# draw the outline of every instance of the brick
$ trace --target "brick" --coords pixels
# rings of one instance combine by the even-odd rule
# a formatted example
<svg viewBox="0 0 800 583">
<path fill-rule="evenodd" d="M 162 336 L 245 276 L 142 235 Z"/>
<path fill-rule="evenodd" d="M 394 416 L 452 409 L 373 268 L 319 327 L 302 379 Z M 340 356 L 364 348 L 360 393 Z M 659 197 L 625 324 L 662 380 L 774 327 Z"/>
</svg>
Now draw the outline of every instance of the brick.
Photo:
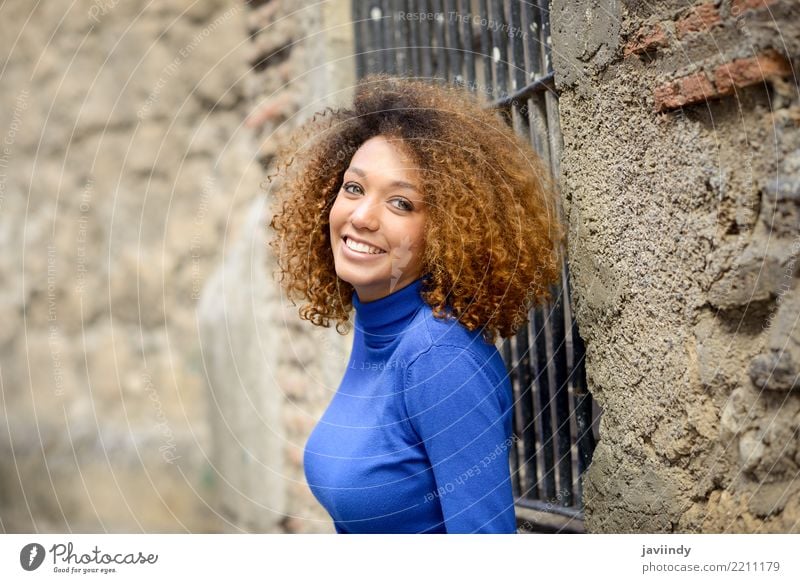
<svg viewBox="0 0 800 583">
<path fill-rule="evenodd" d="M 266 123 L 288 115 L 291 111 L 293 97 L 289 92 L 285 91 L 264 104 L 249 115 L 245 122 L 245 126 L 249 128 L 258 128 Z"/>
<path fill-rule="evenodd" d="M 669 82 L 654 89 L 655 108 L 657 112 L 661 112 L 705 101 L 710 98 L 717 96 L 717 92 L 704 71 Z"/>
<path fill-rule="evenodd" d="M 789 76 L 792 72 L 790 64 L 784 56 L 775 50 L 769 50 L 751 58 L 737 59 L 717 67 L 714 72 L 714 82 L 719 93 L 723 95 L 731 94 L 737 89 L 764 82 L 768 78 Z"/>
<path fill-rule="evenodd" d="M 714 3 L 705 3 L 694 7 L 676 22 L 676 30 L 678 38 L 683 38 L 685 35 L 696 32 L 704 32 L 716 25 L 721 24 L 721 19 L 719 11 Z"/>
<path fill-rule="evenodd" d="M 778 2 L 778 0 L 731 0 L 730 13 L 732 17 L 737 17 L 748 10 L 756 10 L 765 8 Z"/>
<path fill-rule="evenodd" d="M 668 46 L 669 42 L 666 32 L 662 24 L 660 23 L 651 26 L 646 26 L 641 28 L 633 35 L 631 39 L 624 48 L 624 57 L 626 58 L 633 54 L 640 54 L 652 51 L 659 48 Z"/>
</svg>

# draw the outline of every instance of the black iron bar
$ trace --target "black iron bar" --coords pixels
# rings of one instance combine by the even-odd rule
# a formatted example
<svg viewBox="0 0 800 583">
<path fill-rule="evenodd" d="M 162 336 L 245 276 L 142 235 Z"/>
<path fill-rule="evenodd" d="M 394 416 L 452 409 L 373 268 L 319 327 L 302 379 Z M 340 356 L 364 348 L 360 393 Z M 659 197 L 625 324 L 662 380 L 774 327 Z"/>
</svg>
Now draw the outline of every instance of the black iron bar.
<svg viewBox="0 0 800 583">
<path fill-rule="evenodd" d="M 435 76 L 437 80 L 441 82 L 446 81 L 447 77 L 447 57 L 446 53 L 447 49 L 445 42 L 445 26 L 446 28 L 445 18 L 446 18 L 443 7 L 443 0 L 432 0 L 432 11 L 434 16 L 433 23 L 435 46 Z"/>
<path fill-rule="evenodd" d="M 544 313 L 549 307 L 547 303 L 534 309 L 532 332 L 534 336 L 534 341 L 538 386 L 538 417 L 540 427 L 541 461 L 543 466 L 540 479 L 542 493 L 541 498 L 549 501 L 555 498 L 556 489 L 554 469 L 554 460 L 550 381 L 548 371 L 549 358 L 547 353 L 545 331 L 546 321 Z"/>
<path fill-rule="evenodd" d="M 417 76 L 421 74 L 422 70 L 422 53 L 421 49 L 422 39 L 422 33 L 421 28 L 416 21 L 407 19 L 410 33 L 410 51 L 409 71 L 412 76 Z M 407 12 L 410 16 L 419 13 L 419 0 L 409 0 L 407 3 Z"/>
<path fill-rule="evenodd" d="M 360 2 L 353 2 L 352 14 L 355 30 L 355 54 L 356 74 L 359 79 L 368 73 L 368 68 L 366 54 L 366 24 L 364 19 L 365 5 Z"/>
<path fill-rule="evenodd" d="M 522 422 L 521 428 L 523 459 L 525 470 L 525 485 L 523 491 L 528 497 L 538 497 L 538 474 L 536 461 L 537 453 L 537 444 L 535 423 L 534 390 L 535 383 L 528 332 L 528 325 L 520 327 L 516 335 L 517 363 L 520 385 L 520 399 L 518 405 Z"/>
<path fill-rule="evenodd" d="M 397 75 L 397 60 L 395 48 L 395 36 L 394 32 L 395 24 L 391 4 L 393 0 L 381 0 L 380 5 L 380 15 L 382 27 L 382 34 L 379 52 L 383 55 L 382 59 L 384 71 L 392 75 Z"/>
<path fill-rule="evenodd" d="M 494 78 L 495 80 L 494 91 L 494 97 L 505 97 L 508 85 L 508 66 L 507 35 L 504 30 L 507 25 L 504 17 L 502 0 L 490 0 L 491 11 L 487 26 L 491 29 L 492 49 L 492 61 L 494 68 Z"/>
<path fill-rule="evenodd" d="M 475 43 L 472 25 L 472 17 L 469 0 L 458 0 L 458 10 L 464 53 L 464 82 L 468 89 L 474 90 L 474 85 L 476 80 L 475 59 Z"/>
<path fill-rule="evenodd" d="M 480 92 L 484 95 L 490 98 L 494 96 L 494 92 L 491 50 L 491 44 L 488 26 L 480 26 L 480 43 L 485 85 Z M 480 0 L 480 22 L 488 22 L 488 0 Z"/>
<path fill-rule="evenodd" d="M 370 72 L 386 71 L 385 56 L 385 52 L 382 48 L 382 44 L 385 42 L 383 30 L 383 21 L 380 15 L 380 2 L 373 1 L 368 4 L 366 17 L 368 18 L 370 36 L 367 48 L 368 52 L 367 57 Z"/>
<path fill-rule="evenodd" d="M 555 91 L 554 82 L 554 75 L 552 73 L 542 78 L 538 79 L 512 94 L 496 100 L 490 103 L 490 107 L 505 108 L 509 107 L 515 102 L 521 102 L 538 93 L 541 93 L 548 90 Z"/>
<path fill-rule="evenodd" d="M 583 514 L 581 510 L 576 508 L 562 507 L 554 505 L 550 503 L 528 498 L 519 498 L 514 502 L 522 507 L 545 512 L 550 512 L 578 520 L 583 520 Z"/>
<path fill-rule="evenodd" d="M 405 9 L 403 0 L 390 0 L 391 10 L 390 18 L 393 24 L 393 45 L 395 48 L 395 59 L 397 66 L 397 74 L 401 76 L 406 76 L 409 74 L 410 62 L 410 53 L 409 51 L 411 43 L 408 28 L 408 21 L 405 17 Z"/>
<path fill-rule="evenodd" d="M 432 43 L 433 37 L 431 30 L 431 24 L 427 17 L 431 12 L 430 8 L 431 4 L 430 0 L 418 0 L 417 6 L 420 16 L 419 21 L 413 23 L 420 29 L 419 47 L 421 62 L 421 74 L 424 78 L 429 79 L 433 77 L 433 67 L 434 55 Z M 425 17 L 421 17 L 424 13 Z"/>
<path fill-rule="evenodd" d="M 452 82 L 463 83 L 463 57 L 464 43 L 459 34 L 459 16 L 456 4 L 456 0 L 445 0 L 444 5 L 444 16 L 447 35 L 446 46 L 448 50 L 449 78 Z"/>
<path fill-rule="evenodd" d="M 553 366 L 555 370 L 555 390 L 554 399 L 557 423 L 556 432 L 556 449 L 558 488 L 558 500 L 562 506 L 571 506 L 573 502 L 572 471 L 572 446 L 570 422 L 569 393 L 569 381 L 567 369 L 566 338 L 565 331 L 562 287 L 559 285 L 550 287 L 554 300 L 550 321 L 553 340 Z"/>
<path fill-rule="evenodd" d="M 517 497 L 522 495 L 522 474 L 523 466 L 520 462 L 520 451 L 522 440 L 522 429 L 523 423 L 518 406 L 515 405 L 520 401 L 519 379 L 518 381 L 519 373 L 518 367 L 509 366 L 509 381 L 512 388 L 512 394 L 514 405 L 515 403 L 512 420 L 514 443 L 511 449 L 511 466 L 512 488 L 514 496 Z M 514 363 L 511 344 L 511 338 L 506 338 L 502 345 L 504 358 L 506 363 Z"/>
</svg>

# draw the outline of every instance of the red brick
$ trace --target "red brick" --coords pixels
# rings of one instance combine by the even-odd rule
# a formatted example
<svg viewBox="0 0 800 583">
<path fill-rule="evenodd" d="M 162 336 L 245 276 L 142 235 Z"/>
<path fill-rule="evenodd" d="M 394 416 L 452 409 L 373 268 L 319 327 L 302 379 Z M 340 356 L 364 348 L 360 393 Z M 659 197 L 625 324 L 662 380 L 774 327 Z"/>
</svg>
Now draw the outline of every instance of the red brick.
<svg viewBox="0 0 800 583">
<path fill-rule="evenodd" d="M 624 56 L 626 58 L 632 54 L 641 54 L 655 49 L 661 47 L 666 47 L 669 43 L 666 32 L 662 24 L 658 23 L 653 26 L 646 26 L 641 28 L 633 35 L 631 39 L 624 48 Z"/>
<path fill-rule="evenodd" d="M 712 3 L 705 3 L 694 7 L 676 22 L 676 31 L 679 38 L 683 37 L 687 34 L 695 32 L 703 32 L 708 30 L 712 27 L 721 23 L 721 18 L 718 8 Z"/>
<path fill-rule="evenodd" d="M 776 4 L 778 0 L 731 0 L 730 12 L 731 16 L 736 17 L 748 10 L 756 10 L 768 7 L 768 6 Z"/>
<path fill-rule="evenodd" d="M 716 90 L 704 72 L 700 72 L 670 82 L 656 88 L 654 92 L 655 106 L 656 111 L 660 112 L 702 102 L 717 95 Z"/>
<path fill-rule="evenodd" d="M 775 50 L 769 50 L 751 58 L 737 59 L 717 67 L 714 72 L 714 79 L 717 90 L 720 94 L 725 95 L 733 93 L 736 88 L 741 88 L 760 83 L 769 78 L 788 76 L 792 73 L 790 64 L 786 58 Z"/>
</svg>

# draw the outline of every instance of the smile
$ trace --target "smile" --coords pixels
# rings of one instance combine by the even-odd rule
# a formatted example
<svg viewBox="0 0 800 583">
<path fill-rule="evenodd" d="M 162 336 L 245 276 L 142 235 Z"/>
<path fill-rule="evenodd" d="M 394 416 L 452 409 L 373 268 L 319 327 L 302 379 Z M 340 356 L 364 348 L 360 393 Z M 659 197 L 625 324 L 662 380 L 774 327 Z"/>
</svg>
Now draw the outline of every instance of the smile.
<svg viewBox="0 0 800 583">
<path fill-rule="evenodd" d="M 379 255 L 387 253 L 380 249 L 363 243 L 357 242 L 346 236 L 343 238 L 345 247 L 349 250 L 360 255 Z"/>
</svg>

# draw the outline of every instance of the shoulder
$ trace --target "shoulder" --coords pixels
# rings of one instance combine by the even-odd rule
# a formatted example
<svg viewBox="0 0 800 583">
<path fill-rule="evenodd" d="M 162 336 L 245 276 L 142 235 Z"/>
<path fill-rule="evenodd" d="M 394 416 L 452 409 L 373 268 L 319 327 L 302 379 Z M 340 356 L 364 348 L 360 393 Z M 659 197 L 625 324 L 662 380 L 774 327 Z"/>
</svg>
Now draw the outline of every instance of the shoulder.
<svg viewBox="0 0 800 583">
<path fill-rule="evenodd" d="M 470 331 L 454 318 L 441 319 L 434 316 L 430 306 L 425 305 L 411 322 L 409 332 L 403 340 L 401 349 L 407 366 L 406 376 L 416 377 L 428 370 L 433 369 L 446 373 L 447 369 L 481 369 L 494 384 L 500 382 L 507 377 L 506 367 L 496 346 L 485 341 L 480 330 Z"/>
<path fill-rule="evenodd" d="M 513 400 L 506 366 L 496 346 L 486 342 L 479 331 L 471 332 L 455 320 L 443 321 L 435 318 L 429 307 L 426 314 L 421 314 L 414 339 L 404 352 L 405 367 L 402 392 L 407 412 L 412 413 L 434 409 L 441 406 L 456 407 L 462 411 L 469 411 L 476 407 L 488 407 L 499 411 L 509 408 Z"/>
</svg>

